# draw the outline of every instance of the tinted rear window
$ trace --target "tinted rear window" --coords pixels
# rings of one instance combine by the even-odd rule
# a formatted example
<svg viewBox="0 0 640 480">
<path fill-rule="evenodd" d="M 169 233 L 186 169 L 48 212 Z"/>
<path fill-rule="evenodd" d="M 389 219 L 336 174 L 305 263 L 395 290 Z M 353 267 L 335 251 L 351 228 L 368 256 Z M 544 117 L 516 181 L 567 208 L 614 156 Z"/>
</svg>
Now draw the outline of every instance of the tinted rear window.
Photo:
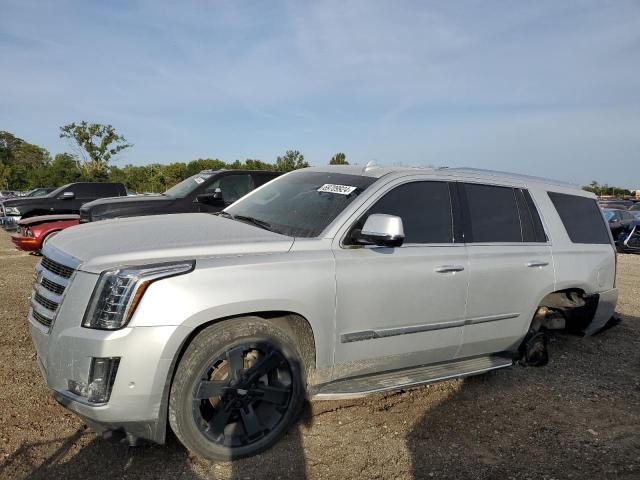
<svg viewBox="0 0 640 480">
<path fill-rule="evenodd" d="M 610 239 L 608 229 L 604 222 L 602 213 L 595 200 L 585 197 L 554 192 L 547 192 L 556 209 L 563 223 L 569 237 L 573 243 L 597 244 L 606 244 L 610 243 Z"/>
<path fill-rule="evenodd" d="M 475 243 L 492 242 L 519 242 L 523 240 L 516 198 L 513 189 L 509 187 L 475 184 L 464 184 L 470 218 L 471 241 Z M 531 224 L 530 229 L 534 229 Z"/>
</svg>

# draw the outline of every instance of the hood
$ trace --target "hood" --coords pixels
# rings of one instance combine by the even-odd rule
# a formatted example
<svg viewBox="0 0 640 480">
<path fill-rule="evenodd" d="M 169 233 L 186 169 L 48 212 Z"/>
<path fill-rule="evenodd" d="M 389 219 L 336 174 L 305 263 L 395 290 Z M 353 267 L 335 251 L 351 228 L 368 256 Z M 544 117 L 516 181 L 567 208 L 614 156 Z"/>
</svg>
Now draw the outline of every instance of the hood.
<svg viewBox="0 0 640 480">
<path fill-rule="evenodd" d="M 48 215 L 32 217 L 25 219 L 20 220 L 18 223 L 21 226 L 32 226 L 43 223 L 64 221 L 79 220 L 79 215 L 69 214 L 62 214 L 60 215 Z"/>
<path fill-rule="evenodd" d="M 26 205 L 41 204 L 47 200 L 48 196 L 42 196 L 38 197 L 20 197 L 8 199 L 2 201 L 5 207 L 18 207 Z"/>
<path fill-rule="evenodd" d="M 128 265 L 136 265 L 169 261 L 205 258 L 216 256 L 287 252 L 291 247 L 295 239 L 234 220 L 203 213 L 193 213 L 116 219 L 84 224 L 63 231 L 45 245 L 43 254 L 49 257 L 48 250 L 56 249 L 75 258 L 82 263 L 80 270 L 99 274 L 106 269 Z"/>
<path fill-rule="evenodd" d="M 109 216 L 116 216 L 120 214 L 135 213 L 144 213 L 146 209 L 151 210 L 161 209 L 175 202 L 175 198 L 158 194 L 159 195 L 144 195 L 128 197 L 114 197 L 98 199 L 84 204 L 81 209 L 82 212 L 90 212 L 92 216 L 100 216 L 105 213 Z"/>
</svg>

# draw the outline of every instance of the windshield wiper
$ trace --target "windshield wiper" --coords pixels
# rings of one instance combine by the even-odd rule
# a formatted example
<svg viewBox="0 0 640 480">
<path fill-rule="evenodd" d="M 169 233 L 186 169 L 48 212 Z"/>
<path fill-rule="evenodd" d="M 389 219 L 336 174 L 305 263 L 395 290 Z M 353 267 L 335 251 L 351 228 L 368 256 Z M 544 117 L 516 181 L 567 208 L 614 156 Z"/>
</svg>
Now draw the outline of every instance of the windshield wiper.
<svg viewBox="0 0 640 480">
<path fill-rule="evenodd" d="M 225 218 L 234 219 L 235 219 L 235 216 L 232 214 L 228 212 L 224 211 L 220 211 L 213 214 L 213 215 L 217 216 L 221 216 Z"/>
<path fill-rule="evenodd" d="M 236 215 L 231 217 L 231 218 L 252 224 L 256 226 L 264 229 L 269 231 L 273 231 L 271 225 L 267 222 L 257 219 L 253 217 L 241 215 Z M 228 212 L 223 212 L 226 213 Z"/>
</svg>

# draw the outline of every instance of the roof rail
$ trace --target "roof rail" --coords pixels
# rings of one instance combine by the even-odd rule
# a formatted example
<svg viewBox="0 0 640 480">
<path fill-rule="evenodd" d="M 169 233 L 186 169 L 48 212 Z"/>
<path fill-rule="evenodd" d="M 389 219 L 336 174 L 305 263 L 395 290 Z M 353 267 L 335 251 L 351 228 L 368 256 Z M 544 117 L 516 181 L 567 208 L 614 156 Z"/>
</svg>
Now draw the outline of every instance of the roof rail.
<svg viewBox="0 0 640 480">
<path fill-rule="evenodd" d="M 527 180 L 556 185 L 560 186 L 579 187 L 580 189 L 580 185 L 574 183 L 562 181 L 541 177 L 529 175 L 517 174 L 501 171 L 492 170 L 467 167 L 462 167 L 460 168 L 452 168 L 451 171 L 455 171 L 463 173 L 475 173 L 487 176 L 499 177 L 503 177 L 522 180 L 525 181 Z"/>
</svg>

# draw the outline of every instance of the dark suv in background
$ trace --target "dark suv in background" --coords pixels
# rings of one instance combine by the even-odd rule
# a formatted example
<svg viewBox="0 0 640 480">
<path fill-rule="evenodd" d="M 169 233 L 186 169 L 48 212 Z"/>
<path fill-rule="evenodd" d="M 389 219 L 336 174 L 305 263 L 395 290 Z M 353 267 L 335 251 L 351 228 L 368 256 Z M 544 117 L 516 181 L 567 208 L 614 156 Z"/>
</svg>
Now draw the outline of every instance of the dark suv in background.
<svg viewBox="0 0 640 480">
<path fill-rule="evenodd" d="M 256 188 L 279 176 L 281 172 L 245 170 L 204 170 L 199 173 L 188 178 L 161 194 L 153 195 L 143 195 L 124 198 L 109 198 L 98 200 L 85 204 L 80 211 L 80 222 L 85 223 L 100 220 L 127 217 L 178 213 L 201 212 L 218 212 Z"/>
<path fill-rule="evenodd" d="M 97 199 L 107 197 L 126 197 L 127 193 L 125 186 L 120 183 L 101 183 L 79 182 L 65 185 L 56 189 L 44 196 L 15 198 L 4 201 L 0 206 L 0 215 L 5 218 L 5 228 L 15 228 L 19 219 L 37 216 L 59 214 L 78 214 L 82 205 Z"/>
</svg>

